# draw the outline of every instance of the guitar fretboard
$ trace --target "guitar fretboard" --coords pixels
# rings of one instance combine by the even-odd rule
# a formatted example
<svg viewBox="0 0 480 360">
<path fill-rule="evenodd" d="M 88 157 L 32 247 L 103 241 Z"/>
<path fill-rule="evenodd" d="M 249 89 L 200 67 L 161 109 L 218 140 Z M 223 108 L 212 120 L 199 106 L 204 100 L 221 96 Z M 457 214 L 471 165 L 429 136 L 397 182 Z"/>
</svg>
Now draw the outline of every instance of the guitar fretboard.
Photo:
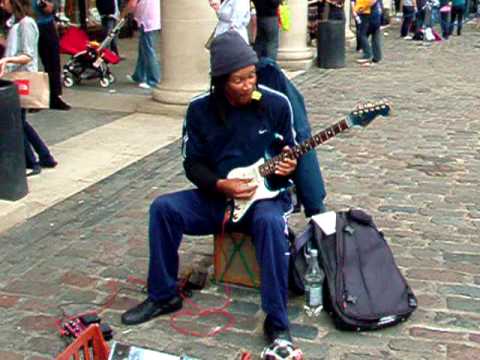
<svg viewBox="0 0 480 360">
<path fill-rule="evenodd" d="M 347 121 L 345 119 L 321 131 L 293 148 L 288 152 L 282 153 L 266 161 L 261 165 L 259 167 L 259 171 L 262 176 L 269 176 L 274 174 L 275 170 L 276 164 L 286 158 L 298 159 L 300 157 L 317 146 L 327 141 L 333 137 L 349 128 Z"/>
</svg>

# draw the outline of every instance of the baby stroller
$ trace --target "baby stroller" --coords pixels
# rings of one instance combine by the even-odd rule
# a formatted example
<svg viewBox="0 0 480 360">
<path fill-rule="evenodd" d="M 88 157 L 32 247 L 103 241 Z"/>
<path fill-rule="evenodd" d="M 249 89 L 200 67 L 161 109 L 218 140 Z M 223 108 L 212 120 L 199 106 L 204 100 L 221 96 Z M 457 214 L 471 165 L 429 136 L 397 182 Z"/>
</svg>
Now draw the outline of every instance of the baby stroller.
<svg viewBox="0 0 480 360">
<path fill-rule="evenodd" d="M 86 33 L 80 29 L 72 26 L 67 29 L 60 40 L 60 53 L 72 55 L 71 59 L 63 66 L 63 85 L 68 88 L 80 83 L 82 80 L 93 79 L 98 79 L 101 87 L 106 88 L 115 82 L 115 77 L 110 70 L 109 64 L 118 64 L 120 59 L 118 55 L 106 48 L 118 33 L 126 21 L 122 18 L 100 44 L 94 41 L 90 41 Z"/>
</svg>

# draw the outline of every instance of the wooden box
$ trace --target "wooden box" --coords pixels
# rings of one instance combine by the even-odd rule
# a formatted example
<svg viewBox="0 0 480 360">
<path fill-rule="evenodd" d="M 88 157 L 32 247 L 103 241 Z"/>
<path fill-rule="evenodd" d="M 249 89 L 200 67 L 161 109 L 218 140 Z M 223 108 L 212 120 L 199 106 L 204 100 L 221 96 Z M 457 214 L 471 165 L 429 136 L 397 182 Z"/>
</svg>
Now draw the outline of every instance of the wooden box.
<svg viewBox="0 0 480 360">
<path fill-rule="evenodd" d="M 219 235 L 215 235 L 214 240 L 214 268 L 215 280 L 218 282 L 230 283 L 255 288 L 260 287 L 260 270 L 255 255 L 255 249 L 253 245 L 251 237 L 242 233 L 225 233 L 223 239 Z"/>
</svg>

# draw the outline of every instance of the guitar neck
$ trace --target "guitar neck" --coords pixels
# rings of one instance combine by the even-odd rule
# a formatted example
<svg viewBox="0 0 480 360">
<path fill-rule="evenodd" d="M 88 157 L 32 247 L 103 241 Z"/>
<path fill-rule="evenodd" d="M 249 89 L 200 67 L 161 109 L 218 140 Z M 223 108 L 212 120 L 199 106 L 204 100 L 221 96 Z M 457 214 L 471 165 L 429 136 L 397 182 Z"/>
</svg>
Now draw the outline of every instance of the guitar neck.
<svg viewBox="0 0 480 360">
<path fill-rule="evenodd" d="M 286 158 L 297 159 L 309 151 L 321 144 L 329 140 L 329 139 L 346 130 L 350 127 L 345 118 L 335 124 L 323 130 L 302 142 L 302 143 L 294 147 L 287 153 L 282 153 L 266 161 L 259 168 L 260 174 L 264 176 L 274 175 L 276 164 Z"/>
</svg>

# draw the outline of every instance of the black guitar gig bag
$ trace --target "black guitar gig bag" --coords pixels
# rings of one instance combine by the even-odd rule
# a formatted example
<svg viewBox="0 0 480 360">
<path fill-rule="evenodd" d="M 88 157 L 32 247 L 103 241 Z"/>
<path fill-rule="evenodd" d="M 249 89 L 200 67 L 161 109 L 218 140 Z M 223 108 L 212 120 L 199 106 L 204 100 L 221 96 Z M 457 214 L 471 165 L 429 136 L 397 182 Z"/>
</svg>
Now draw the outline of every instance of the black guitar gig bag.
<svg viewBox="0 0 480 360">
<path fill-rule="evenodd" d="M 382 233 L 375 225 L 370 215 L 359 209 L 350 210 L 336 213 L 336 232 L 327 236 L 315 222 L 311 222 L 300 238 L 305 244 L 305 236 L 311 235 L 311 247 L 318 248 L 320 264 L 325 273 L 325 281 L 323 285 L 323 302 L 325 311 L 331 316 L 336 327 L 340 329 L 358 331 L 379 329 L 391 326 L 406 320 L 417 307 L 417 301 L 411 289 L 395 263 L 393 255 Z M 306 261 L 297 258 L 291 261 L 291 273 L 300 270 L 295 264 L 302 264 Z M 294 256 L 298 257 L 303 253 L 301 249 Z"/>
</svg>

